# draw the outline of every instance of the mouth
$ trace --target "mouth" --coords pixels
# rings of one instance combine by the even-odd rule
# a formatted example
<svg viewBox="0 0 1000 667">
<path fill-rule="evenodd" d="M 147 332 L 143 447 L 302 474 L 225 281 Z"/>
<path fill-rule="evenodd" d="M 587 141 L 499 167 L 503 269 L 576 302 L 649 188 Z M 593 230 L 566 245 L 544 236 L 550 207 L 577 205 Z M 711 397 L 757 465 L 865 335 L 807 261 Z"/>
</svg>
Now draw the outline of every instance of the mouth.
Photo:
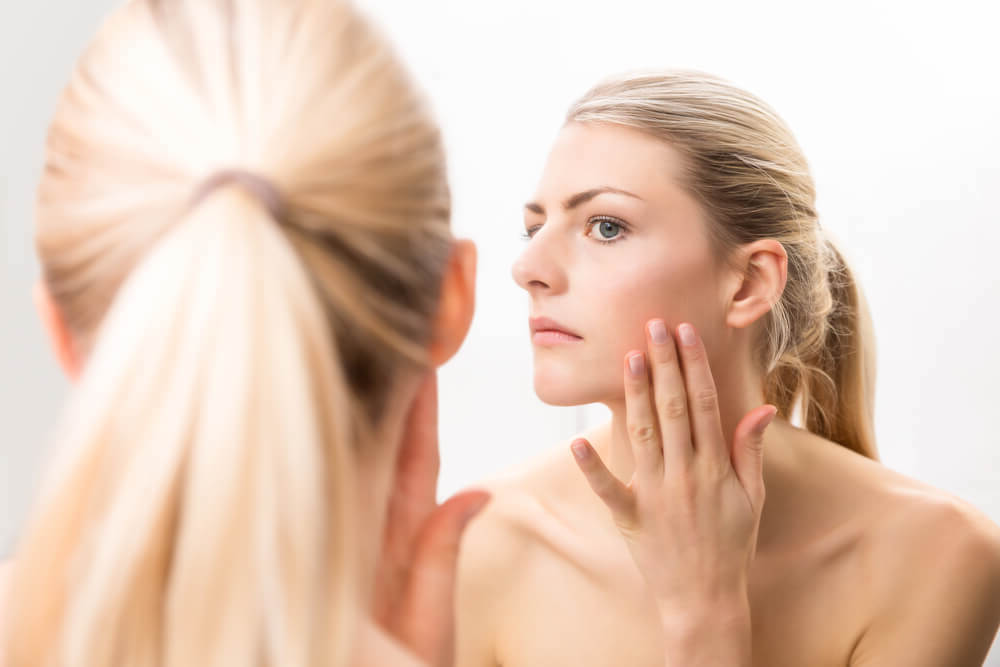
<svg viewBox="0 0 1000 667">
<path fill-rule="evenodd" d="M 556 321 L 545 317 L 529 318 L 529 326 L 534 344 L 547 346 L 567 343 L 578 342 L 583 340 L 580 335 Z"/>
</svg>

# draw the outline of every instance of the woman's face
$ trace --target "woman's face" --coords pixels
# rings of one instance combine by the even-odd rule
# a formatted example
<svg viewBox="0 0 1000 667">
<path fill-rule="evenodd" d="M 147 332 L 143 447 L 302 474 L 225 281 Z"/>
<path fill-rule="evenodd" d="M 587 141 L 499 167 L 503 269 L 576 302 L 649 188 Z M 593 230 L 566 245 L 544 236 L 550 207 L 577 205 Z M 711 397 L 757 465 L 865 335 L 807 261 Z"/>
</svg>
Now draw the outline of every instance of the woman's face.
<svg viewBox="0 0 1000 667">
<path fill-rule="evenodd" d="M 653 317 L 663 318 L 670 329 L 683 321 L 694 323 L 710 351 L 724 326 L 721 266 L 711 250 L 705 213 L 693 197 L 680 186 L 684 166 L 681 155 L 666 143 L 624 126 L 570 122 L 561 131 L 550 154 L 534 198 L 526 205 L 524 226 L 530 238 L 512 270 L 516 282 L 529 293 L 536 393 L 545 402 L 559 406 L 623 400 L 623 358 L 631 349 L 645 350 L 644 324 Z"/>
</svg>

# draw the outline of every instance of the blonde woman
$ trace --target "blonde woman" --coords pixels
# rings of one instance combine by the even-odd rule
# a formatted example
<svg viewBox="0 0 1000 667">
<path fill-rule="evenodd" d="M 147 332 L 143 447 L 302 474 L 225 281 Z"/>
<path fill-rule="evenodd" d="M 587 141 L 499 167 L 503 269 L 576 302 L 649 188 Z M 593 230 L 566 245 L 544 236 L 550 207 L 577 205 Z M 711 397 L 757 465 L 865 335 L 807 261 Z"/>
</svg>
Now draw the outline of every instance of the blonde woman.
<svg viewBox="0 0 1000 667">
<path fill-rule="evenodd" d="M 383 38 L 346 2 L 334 0 L 130 0 L 113 13 L 81 56 L 52 121 L 38 197 L 36 239 L 44 276 L 35 296 L 58 358 L 76 386 L 51 471 L 4 583 L 0 662 L 10 667 L 145 665 L 450 665 L 453 564 L 462 527 L 487 496 L 468 492 L 437 508 L 434 499 L 436 457 L 433 369 L 454 353 L 467 331 L 473 310 L 474 248 L 449 234 L 450 205 L 440 133 L 408 75 Z"/>
<path fill-rule="evenodd" d="M 1000 531 L 966 503 L 879 465 L 873 431 L 874 343 L 867 307 L 844 259 L 819 224 L 809 168 L 789 129 L 764 102 L 727 82 L 694 71 L 620 76 L 596 86 L 572 107 L 552 149 L 533 200 L 525 208 L 526 247 L 512 269 L 516 281 L 530 296 L 535 391 L 543 401 L 560 406 L 602 402 L 611 410 L 611 422 L 492 483 L 493 502 L 468 532 L 460 561 L 458 663 L 464 667 L 728 665 L 965 667 L 982 663 L 1000 621 Z M 679 663 L 677 646 L 692 648 Z"/>
</svg>

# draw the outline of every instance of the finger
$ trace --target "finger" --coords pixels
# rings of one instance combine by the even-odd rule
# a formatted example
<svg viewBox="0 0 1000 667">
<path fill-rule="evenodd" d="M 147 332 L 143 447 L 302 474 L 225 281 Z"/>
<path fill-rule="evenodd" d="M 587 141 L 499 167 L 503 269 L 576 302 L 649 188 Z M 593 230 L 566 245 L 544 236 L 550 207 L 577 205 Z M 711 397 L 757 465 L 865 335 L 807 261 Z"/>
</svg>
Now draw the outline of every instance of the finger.
<svg viewBox="0 0 1000 667">
<path fill-rule="evenodd" d="M 686 392 L 675 343 L 663 320 L 656 319 L 649 322 L 647 330 L 655 409 L 660 432 L 665 469 L 672 471 L 686 467 L 692 459 L 693 451 Z"/>
<path fill-rule="evenodd" d="M 764 502 L 765 492 L 763 478 L 763 461 L 764 433 L 777 412 L 777 407 L 770 405 L 766 405 L 749 412 L 736 427 L 732 455 L 733 467 L 740 482 L 747 494 L 755 513 L 759 514 Z"/>
<path fill-rule="evenodd" d="M 437 506 L 436 488 L 439 465 L 437 433 L 437 406 L 436 373 L 430 372 L 423 380 L 407 415 L 403 439 L 398 452 L 392 487 L 389 497 L 379 567 L 379 586 L 385 591 L 385 595 L 377 595 L 375 613 L 377 618 L 385 620 L 393 613 L 391 606 L 405 586 L 415 542 L 425 522 Z"/>
<path fill-rule="evenodd" d="M 438 442 L 438 409 L 436 372 L 430 370 L 421 382 L 407 416 L 404 437 L 400 450 L 397 467 L 397 473 L 410 482 L 410 488 L 429 498 L 432 506 L 436 507 L 436 483 L 440 465 Z"/>
<path fill-rule="evenodd" d="M 641 352 L 633 351 L 626 355 L 624 364 L 625 380 L 626 423 L 635 463 L 635 475 L 641 485 L 650 481 L 661 479 L 663 474 L 663 458 L 662 443 L 655 413 L 652 402 L 653 398 L 650 383 L 650 378 L 645 357 Z"/>
<path fill-rule="evenodd" d="M 592 446 L 584 439 L 580 438 L 574 441 L 571 446 L 571 450 L 577 463 L 595 494 L 608 506 L 616 520 L 625 524 L 631 523 L 634 519 L 635 505 L 633 492 L 610 472 Z"/>
<path fill-rule="evenodd" d="M 438 441 L 438 414 L 436 373 L 432 371 L 426 375 L 419 388 L 407 416 L 403 439 L 398 453 L 390 511 L 395 513 L 395 525 L 408 528 L 408 539 L 404 540 L 408 549 L 427 516 L 437 507 L 436 494 L 440 463 Z"/>
<path fill-rule="evenodd" d="M 397 611 L 395 624 L 399 639 L 428 665 L 452 665 L 454 658 L 454 605 L 457 564 L 462 536 L 469 523 L 488 503 L 490 495 L 483 491 L 466 491 L 452 497 L 435 510 L 422 529 L 417 542 L 406 592 Z"/>
<path fill-rule="evenodd" d="M 706 350 L 700 337 L 692 325 L 685 323 L 678 326 L 677 333 L 680 344 L 679 348 L 681 365 L 685 381 L 692 433 L 692 438 L 697 458 L 718 466 L 730 466 L 729 450 L 722 431 L 717 392 L 710 368 Z"/>
</svg>

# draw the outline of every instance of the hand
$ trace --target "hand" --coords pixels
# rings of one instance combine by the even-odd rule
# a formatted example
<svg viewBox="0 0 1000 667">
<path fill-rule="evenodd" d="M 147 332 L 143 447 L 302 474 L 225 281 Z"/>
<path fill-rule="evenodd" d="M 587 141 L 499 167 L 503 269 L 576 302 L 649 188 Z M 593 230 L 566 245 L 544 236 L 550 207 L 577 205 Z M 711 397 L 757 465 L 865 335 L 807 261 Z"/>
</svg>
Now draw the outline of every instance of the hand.
<svg viewBox="0 0 1000 667">
<path fill-rule="evenodd" d="M 382 553 L 377 575 L 374 606 L 375 616 L 380 625 L 425 663 L 433 667 L 451 667 L 454 659 L 454 595 L 457 560 L 461 537 L 467 524 L 488 502 L 490 495 L 482 491 L 468 491 L 457 494 L 439 506 L 435 500 L 439 465 L 436 374 L 431 371 L 421 387 L 408 416 L 405 434 L 398 457 L 393 490 L 389 501 Z"/>
<path fill-rule="evenodd" d="M 635 472 L 627 485 L 612 475 L 588 441 L 579 438 L 571 445 L 575 458 L 595 493 L 605 502 L 659 605 L 666 624 L 681 616 L 700 618 L 718 617 L 716 612 L 735 609 L 749 617 L 746 586 L 765 494 L 762 473 L 762 434 L 777 410 L 772 405 L 755 408 L 737 425 L 731 450 L 722 433 L 716 390 L 702 342 L 690 325 L 679 326 L 677 346 L 661 320 L 652 320 L 647 327 L 648 364 L 642 352 L 630 351 L 625 360 L 625 388 L 628 431 L 635 460 Z"/>
</svg>

